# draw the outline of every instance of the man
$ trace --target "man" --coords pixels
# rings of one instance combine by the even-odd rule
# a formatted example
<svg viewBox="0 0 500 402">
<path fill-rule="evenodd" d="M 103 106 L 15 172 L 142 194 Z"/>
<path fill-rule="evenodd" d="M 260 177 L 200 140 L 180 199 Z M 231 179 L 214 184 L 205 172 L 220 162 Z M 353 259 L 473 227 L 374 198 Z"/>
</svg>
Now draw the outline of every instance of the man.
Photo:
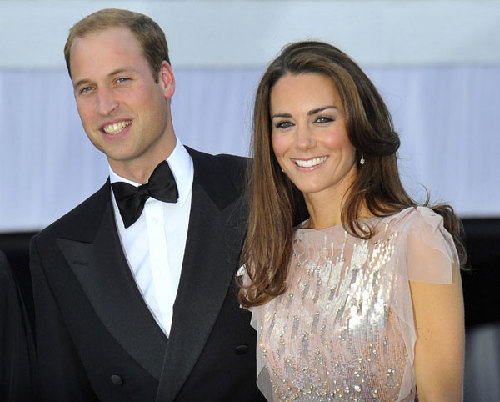
<svg viewBox="0 0 500 402">
<path fill-rule="evenodd" d="M 147 16 L 125 10 L 105 9 L 90 15 L 71 28 L 65 48 L 65 57 L 83 127 L 92 143 L 108 157 L 110 178 L 99 191 L 39 234 L 32 241 L 30 254 L 36 319 L 36 340 L 41 398 L 48 401 L 253 401 L 263 398 L 256 388 L 255 335 L 249 324 L 250 316 L 238 307 L 234 281 L 243 235 L 240 216 L 242 185 L 246 163 L 244 159 L 226 155 L 213 156 L 184 148 L 176 137 L 172 125 L 170 102 L 175 90 L 175 80 L 170 65 L 165 37 L 158 25 Z"/>
</svg>

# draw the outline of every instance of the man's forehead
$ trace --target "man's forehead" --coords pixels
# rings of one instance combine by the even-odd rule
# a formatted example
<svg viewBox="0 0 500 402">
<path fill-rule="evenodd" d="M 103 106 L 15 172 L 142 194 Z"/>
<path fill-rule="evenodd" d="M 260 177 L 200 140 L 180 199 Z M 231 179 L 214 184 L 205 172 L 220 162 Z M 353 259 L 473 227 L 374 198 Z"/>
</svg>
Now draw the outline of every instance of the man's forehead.
<svg viewBox="0 0 500 402">
<path fill-rule="evenodd" d="M 84 48 L 90 45 L 109 45 L 113 42 L 120 44 L 127 44 L 128 47 L 133 44 L 140 46 L 139 42 L 133 33 L 128 27 L 122 26 L 112 26 L 90 31 L 78 36 L 73 39 L 70 50 L 70 55 L 72 54 L 75 48 L 80 47 Z"/>
<path fill-rule="evenodd" d="M 69 60 L 72 67 L 77 59 L 80 63 L 82 60 L 94 62 L 99 62 L 102 58 L 115 57 L 133 57 L 134 54 L 143 56 L 143 52 L 141 46 L 132 33 L 128 28 L 120 27 L 111 27 L 104 30 L 89 33 L 83 36 L 75 38 L 70 49 Z"/>
</svg>

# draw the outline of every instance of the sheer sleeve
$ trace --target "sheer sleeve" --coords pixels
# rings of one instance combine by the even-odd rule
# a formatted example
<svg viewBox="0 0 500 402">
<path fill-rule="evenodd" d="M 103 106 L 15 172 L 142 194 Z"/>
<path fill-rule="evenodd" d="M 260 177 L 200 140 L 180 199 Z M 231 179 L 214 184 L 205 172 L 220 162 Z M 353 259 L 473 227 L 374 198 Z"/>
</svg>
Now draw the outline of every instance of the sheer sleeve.
<svg viewBox="0 0 500 402">
<path fill-rule="evenodd" d="M 261 349 L 259 346 L 260 344 L 262 321 L 262 306 L 250 307 L 249 310 L 252 314 L 251 325 L 257 332 L 257 344 L 256 353 L 257 363 L 256 361 L 257 369 L 257 387 L 268 401 L 273 401 L 273 395 L 272 386 L 268 370 L 265 364 L 265 358 Z M 248 286 L 250 282 L 250 279 L 247 273 L 245 264 L 238 269 L 237 274 L 241 279 L 242 286 Z"/>
<path fill-rule="evenodd" d="M 418 207 L 416 212 L 410 218 L 407 242 L 407 255 L 408 277 L 409 280 L 426 282 L 440 284 L 448 284 L 452 283 L 452 271 L 454 266 L 458 266 L 458 258 L 456 248 L 451 235 L 444 227 L 442 217 L 428 208 L 422 207 Z"/>
</svg>

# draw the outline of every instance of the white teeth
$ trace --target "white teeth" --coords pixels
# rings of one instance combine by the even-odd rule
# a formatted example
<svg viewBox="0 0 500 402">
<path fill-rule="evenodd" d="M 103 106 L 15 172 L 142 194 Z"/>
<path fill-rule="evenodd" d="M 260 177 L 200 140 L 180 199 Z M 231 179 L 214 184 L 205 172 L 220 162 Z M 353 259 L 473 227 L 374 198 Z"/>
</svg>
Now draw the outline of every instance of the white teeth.
<svg viewBox="0 0 500 402">
<path fill-rule="evenodd" d="M 324 162 L 327 158 L 325 155 L 324 157 L 320 157 L 304 160 L 297 159 L 295 162 L 297 166 L 305 168 L 309 168 L 315 166 Z"/>
<path fill-rule="evenodd" d="M 107 125 L 103 127 L 103 131 L 107 133 L 108 134 L 116 134 L 120 133 L 123 129 L 131 124 L 131 121 L 126 121 L 128 122 L 122 121 L 124 122 L 115 123 Z"/>
</svg>

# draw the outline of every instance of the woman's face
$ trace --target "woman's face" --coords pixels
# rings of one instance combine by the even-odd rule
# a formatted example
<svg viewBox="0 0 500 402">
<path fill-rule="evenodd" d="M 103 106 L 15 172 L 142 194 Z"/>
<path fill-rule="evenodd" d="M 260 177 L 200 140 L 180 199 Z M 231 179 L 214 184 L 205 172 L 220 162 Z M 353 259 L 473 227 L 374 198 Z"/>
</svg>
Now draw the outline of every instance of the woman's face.
<svg viewBox="0 0 500 402">
<path fill-rule="evenodd" d="M 313 194 L 338 197 L 345 195 L 356 175 L 355 149 L 348 138 L 345 114 L 340 96 L 333 81 L 325 75 L 313 73 L 288 74 L 277 81 L 271 91 L 270 102 L 270 112 L 272 123 L 272 146 L 278 162 L 285 173 L 304 195 L 306 199 Z"/>
</svg>

